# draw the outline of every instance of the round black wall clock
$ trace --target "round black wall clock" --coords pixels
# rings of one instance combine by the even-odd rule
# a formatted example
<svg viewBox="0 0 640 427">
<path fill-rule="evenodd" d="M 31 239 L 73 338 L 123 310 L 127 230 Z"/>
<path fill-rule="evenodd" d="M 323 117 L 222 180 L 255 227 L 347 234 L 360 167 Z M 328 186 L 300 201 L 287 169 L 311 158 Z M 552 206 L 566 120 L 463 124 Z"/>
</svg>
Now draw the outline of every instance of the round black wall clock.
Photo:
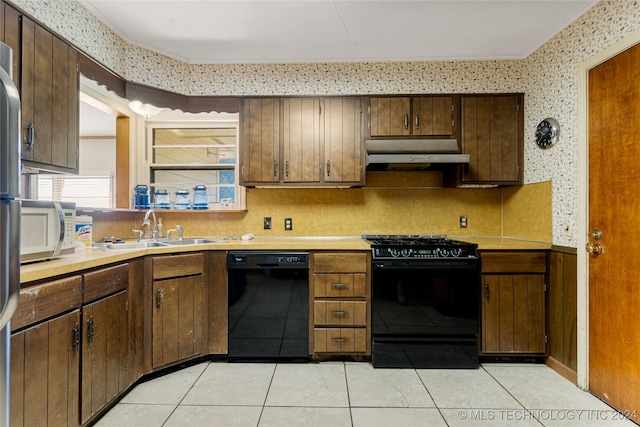
<svg viewBox="0 0 640 427">
<path fill-rule="evenodd" d="M 535 137 L 537 146 L 542 149 L 547 149 L 553 146 L 558 139 L 559 134 L 560 130 L 558 121 L 552 118 L 547 118 L 541 121 L 537 127 Z"/>
</svg>

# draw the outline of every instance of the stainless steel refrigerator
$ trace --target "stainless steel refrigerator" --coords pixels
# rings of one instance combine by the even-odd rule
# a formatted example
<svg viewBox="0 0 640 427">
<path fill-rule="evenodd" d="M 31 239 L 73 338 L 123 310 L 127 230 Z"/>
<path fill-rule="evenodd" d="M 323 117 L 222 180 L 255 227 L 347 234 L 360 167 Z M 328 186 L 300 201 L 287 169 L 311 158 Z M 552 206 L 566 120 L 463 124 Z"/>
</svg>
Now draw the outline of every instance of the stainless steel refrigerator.
<svg viewBox="0 0 640 427">
<path fill-rule="evenodd" d="M 10 47 L 0 41 L 0 234 L 0 421 L 0 425 L 9 426 L 10 356 L 10 320 L 17 307 L 20 284 L 20 234 L 21 206 L 20 201 L 15 199 L 20 196 L 20 104 L 19 93 L 11 78 L 12 68 L 12 52 Z"/>
</svg>

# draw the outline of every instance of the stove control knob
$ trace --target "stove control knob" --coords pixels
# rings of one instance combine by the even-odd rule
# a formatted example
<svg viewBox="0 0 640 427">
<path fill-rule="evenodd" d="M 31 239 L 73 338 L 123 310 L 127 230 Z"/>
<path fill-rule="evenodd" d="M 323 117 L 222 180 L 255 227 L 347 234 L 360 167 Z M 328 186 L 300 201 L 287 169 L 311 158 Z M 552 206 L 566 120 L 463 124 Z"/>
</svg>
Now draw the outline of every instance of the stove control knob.
<svg viewBox="0 0 640 427">
<path fill-rule="evenodd" d="M 450 253 L 452 257 L 460 257 L 461 252 L 460 249 L 451 249 L 451 251 Z"/>
<path fill-rule="evenodd" d="M 390 253 L 392 257 L 398 257 L 399 253 L 397 249 L 390 249 Z"/>
<path fill-rule="evenodd" d="M 404 257 L 408 257 L 412 252 L 412 250 L 410 249 L 402 249 L 401 251 L 401 255 Z"/>
<path fill-rule="evenodd" d="M 447 257 L 449 254 L 449 253 L 447 249 L 442 248 L 439 250 L 440 252 L 443 257 Z"/>
</svg>

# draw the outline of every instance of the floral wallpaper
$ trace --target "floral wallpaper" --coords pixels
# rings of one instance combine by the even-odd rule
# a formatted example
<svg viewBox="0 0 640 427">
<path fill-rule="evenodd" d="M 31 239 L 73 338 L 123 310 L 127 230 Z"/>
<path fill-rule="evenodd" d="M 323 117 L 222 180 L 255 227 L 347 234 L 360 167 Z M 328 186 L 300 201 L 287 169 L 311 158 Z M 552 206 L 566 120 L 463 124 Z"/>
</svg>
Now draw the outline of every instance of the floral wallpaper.
<svg viewBox="0 0 640 427">
<path fill-rule="evenodd" d="M 640 28 L 640 8 L 637 0 L 603 0 L 526 58 L 519 60 L 333 63 L 196 65 L 186 64 L 125 42 L 74 0 L 10 0 L 16 5 L 73 43 L 81 50 L 131 81 L 189 95 L 247 96 L 252 95 L 353 95 L 357 94 L 525 92 L 525 183 L 552 181 L 553 193 L 553 244 L 575 247 L 577 230 L 577 65 Z M 546 117 L 554 117 L 561 123 L 560 141 L 551 150 L 540 150 L 535 146 L 533 138 L 537 124 Z"/>
</svg>

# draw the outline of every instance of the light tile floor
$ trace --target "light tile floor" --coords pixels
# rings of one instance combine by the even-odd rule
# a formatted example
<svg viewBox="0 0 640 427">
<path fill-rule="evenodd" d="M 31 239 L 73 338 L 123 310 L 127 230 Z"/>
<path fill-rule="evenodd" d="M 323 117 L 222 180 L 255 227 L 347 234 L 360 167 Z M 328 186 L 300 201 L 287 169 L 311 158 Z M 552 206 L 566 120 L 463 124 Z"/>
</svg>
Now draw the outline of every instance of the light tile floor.
<svg viewBox="0 0 640 427">
<path fill-rule="evenodd" d="M 373 369 L 369 363 L 335 362 L 296 364 L 211 362 L 199 364 L 140 384 L 132 390 L 95 425 L 99 427 L 218 426 L 231 427 L 348 426 L 439 427 L 512 426 L 581 427 L 636 426 L 597 398 L 579 389 L 546 366 L 530 364 L 484 364 L 477 370 Z"/>
</svg>

